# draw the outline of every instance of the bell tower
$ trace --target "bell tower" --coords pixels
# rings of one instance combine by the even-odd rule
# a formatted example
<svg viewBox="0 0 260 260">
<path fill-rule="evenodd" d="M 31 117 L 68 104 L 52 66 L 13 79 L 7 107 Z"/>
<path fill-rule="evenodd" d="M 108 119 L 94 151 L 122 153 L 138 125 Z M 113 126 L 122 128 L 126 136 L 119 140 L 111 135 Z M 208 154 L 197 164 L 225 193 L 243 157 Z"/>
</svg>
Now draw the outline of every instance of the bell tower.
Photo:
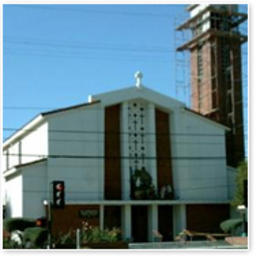
<svg viewBox="0 0 260 260">
<path fill-rule="evenodd" d="M 234 167 L 245 158 L 244 145 L 243 114 L 242 89 L 241 47 L 241 45 L 247 41 L 247 36 L 240 33 L 239 29 L 239 25 L 247 20 L 247 14 L 239 12 L 238 5 L 226 5 L 194 4 L 188 6 L 186 10 L 190 12 L 190 18 L 176 28 L 176 30 L 190 30 L 192 35 L 191 39 L 178 46 L 177 51 L 183 51 L 188 50 L 190 53 L 191 75 L 191 108 L 199 113 L 229 127 L 231 130 L 226 133 L 226 146 L 227 164 Z"/>
</svg>

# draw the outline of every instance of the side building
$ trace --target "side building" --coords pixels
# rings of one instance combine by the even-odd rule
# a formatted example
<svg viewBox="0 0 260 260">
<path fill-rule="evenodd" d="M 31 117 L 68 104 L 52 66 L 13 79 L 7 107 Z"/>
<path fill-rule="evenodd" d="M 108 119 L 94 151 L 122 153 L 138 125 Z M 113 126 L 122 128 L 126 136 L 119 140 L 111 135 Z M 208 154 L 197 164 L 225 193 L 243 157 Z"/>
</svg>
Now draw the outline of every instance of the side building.
<svg viewBox="0 0 260 260">
<path fill-rule="evenodd" d="M 40 114 L 4 142 L 3 175 L 4 180 L 6 217 L 29 217 L 36 218 L 48 215 L 43 201 L 51 201 L 51 183 L 56 180 L 64 180 L 66 189 L 66 205 L 64 209 L 53 209 L 53 233 L 64 232 L 81 227 L 83 221 L 90 225 L 105 228 L 118 227 L 122 228 L 124 238 L 139 242 L 153 241 L 152 230 L 158 230 L 163 236 L 165 241 L 171 241 L 184 229 L 205 232 L 221 232 L 219 224 L 230 217 L 230 200 L 233 195 L 235 170 L 226 166 L 225 135 L 228 128 L 188 109 L 180 102 L 143 86 L 139 77 L 136 86 L 131 87 L 89 97 L 88 103 Z"/>
</svg>

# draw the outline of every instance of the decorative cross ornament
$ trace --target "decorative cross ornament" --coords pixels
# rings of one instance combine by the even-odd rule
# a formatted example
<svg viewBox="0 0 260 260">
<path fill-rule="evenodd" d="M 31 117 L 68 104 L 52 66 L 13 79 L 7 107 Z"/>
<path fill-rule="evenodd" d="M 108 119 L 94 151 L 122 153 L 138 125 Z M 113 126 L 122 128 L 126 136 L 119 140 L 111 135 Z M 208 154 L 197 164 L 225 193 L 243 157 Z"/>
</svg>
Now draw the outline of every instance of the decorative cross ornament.
<svg viewBox="0 0 260 260">
<path fill-rule="evenodd" d="M 139 71 L 137 71 L 134 76 L 135 76 L 136 80 L 136 87 L 139 88 L 142 86 L 142 82 L 143 74 Z"/>
<path fill-rule="evenodd" d="M 128 131 L 129 143 L 129 154 L 130 158 L 129 165 L 134 169 L 141 169 L 142 167 L 146 167 L 148 163 L 146 159 L 146 154 L 145 154 L 147 149 L 145 149 L 146 143 L 146 137 L 144 133 L 147 125 L 146 110 L 147 104 L 139 100 L 133 100 L 128 102 L 128 127 L 129 133 Z M 140 80 L 141 78 L 136 73 L 136 79 Z M 139 91 L 141 89 L 136 86 Z M 141 82 L 139 83 L 142 89 Z"/>
</svg>

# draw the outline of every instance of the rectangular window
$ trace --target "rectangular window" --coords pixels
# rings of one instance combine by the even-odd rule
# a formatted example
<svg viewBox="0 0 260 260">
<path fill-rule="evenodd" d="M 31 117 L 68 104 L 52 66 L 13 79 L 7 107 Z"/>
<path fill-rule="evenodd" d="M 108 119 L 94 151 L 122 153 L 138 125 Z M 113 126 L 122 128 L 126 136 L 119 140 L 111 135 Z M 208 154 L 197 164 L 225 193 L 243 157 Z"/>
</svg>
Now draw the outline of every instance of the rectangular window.
<svg viewBox="0 0 260 260">
<path fill-rule="evenodd" d="M 227 97 L 227 111 L 228 113 L 232 113 L 233 111 L 233 107 L 232 96 L 232 92 L 228 92 Z"/>
<path fill-rule="evenodd" d="M 198 72 L 198 80 L 201 82 L 203 75 L 203 47 L 202 45 L 198 45 L 197 56 Z"/>
<path fill-rule="evenodd" d="M 19 158 L 18 161 L 19 159 L 18 163 L 21 164 L 22 164 L 22 145 L 21 140 L 18 144 L 18 154 Z"/>
<path fill-rule="evenodd" d="M 9 150 L 7 150 L 6 153 L 6 170 L 10 169 L 9 168 Z"/>
<path fill-rule="evenodd" d="M 202 106 L 202 96 L 201 89 L 203 77 L 203 45 L 198 45 L 197 53 L 197 57 L 198 71 L 197 70 L 198 78 L 198 92 L 199 106 L 199 110 Z"/>
<path fill-rule="evenodd" d="M 215 90 L 213 90 L 212 95 L 212 108 L 215 109 L 217 108 L 217 91 Z"/>
</svg>

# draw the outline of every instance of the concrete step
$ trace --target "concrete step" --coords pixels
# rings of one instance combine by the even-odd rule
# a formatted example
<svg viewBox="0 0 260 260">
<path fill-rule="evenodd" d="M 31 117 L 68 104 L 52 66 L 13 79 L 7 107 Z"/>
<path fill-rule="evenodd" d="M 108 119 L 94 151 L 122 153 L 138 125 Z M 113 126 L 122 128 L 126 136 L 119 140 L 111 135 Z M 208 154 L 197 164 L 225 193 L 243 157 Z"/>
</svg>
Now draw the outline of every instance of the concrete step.
<svg viewBox="0 0 260 260">
<path fill-rule="evenodd" d="M 130 243 L 129 245 L 129 249 L 247 249 L 247 247 L 239 246 L 241 247 L 233 246 L 231 245 L 224 240 L 219 240 L 214 242 L 204 241 L 196 241 L 176 242 L 157 242 L 137 243 Z"/>
</svg>

